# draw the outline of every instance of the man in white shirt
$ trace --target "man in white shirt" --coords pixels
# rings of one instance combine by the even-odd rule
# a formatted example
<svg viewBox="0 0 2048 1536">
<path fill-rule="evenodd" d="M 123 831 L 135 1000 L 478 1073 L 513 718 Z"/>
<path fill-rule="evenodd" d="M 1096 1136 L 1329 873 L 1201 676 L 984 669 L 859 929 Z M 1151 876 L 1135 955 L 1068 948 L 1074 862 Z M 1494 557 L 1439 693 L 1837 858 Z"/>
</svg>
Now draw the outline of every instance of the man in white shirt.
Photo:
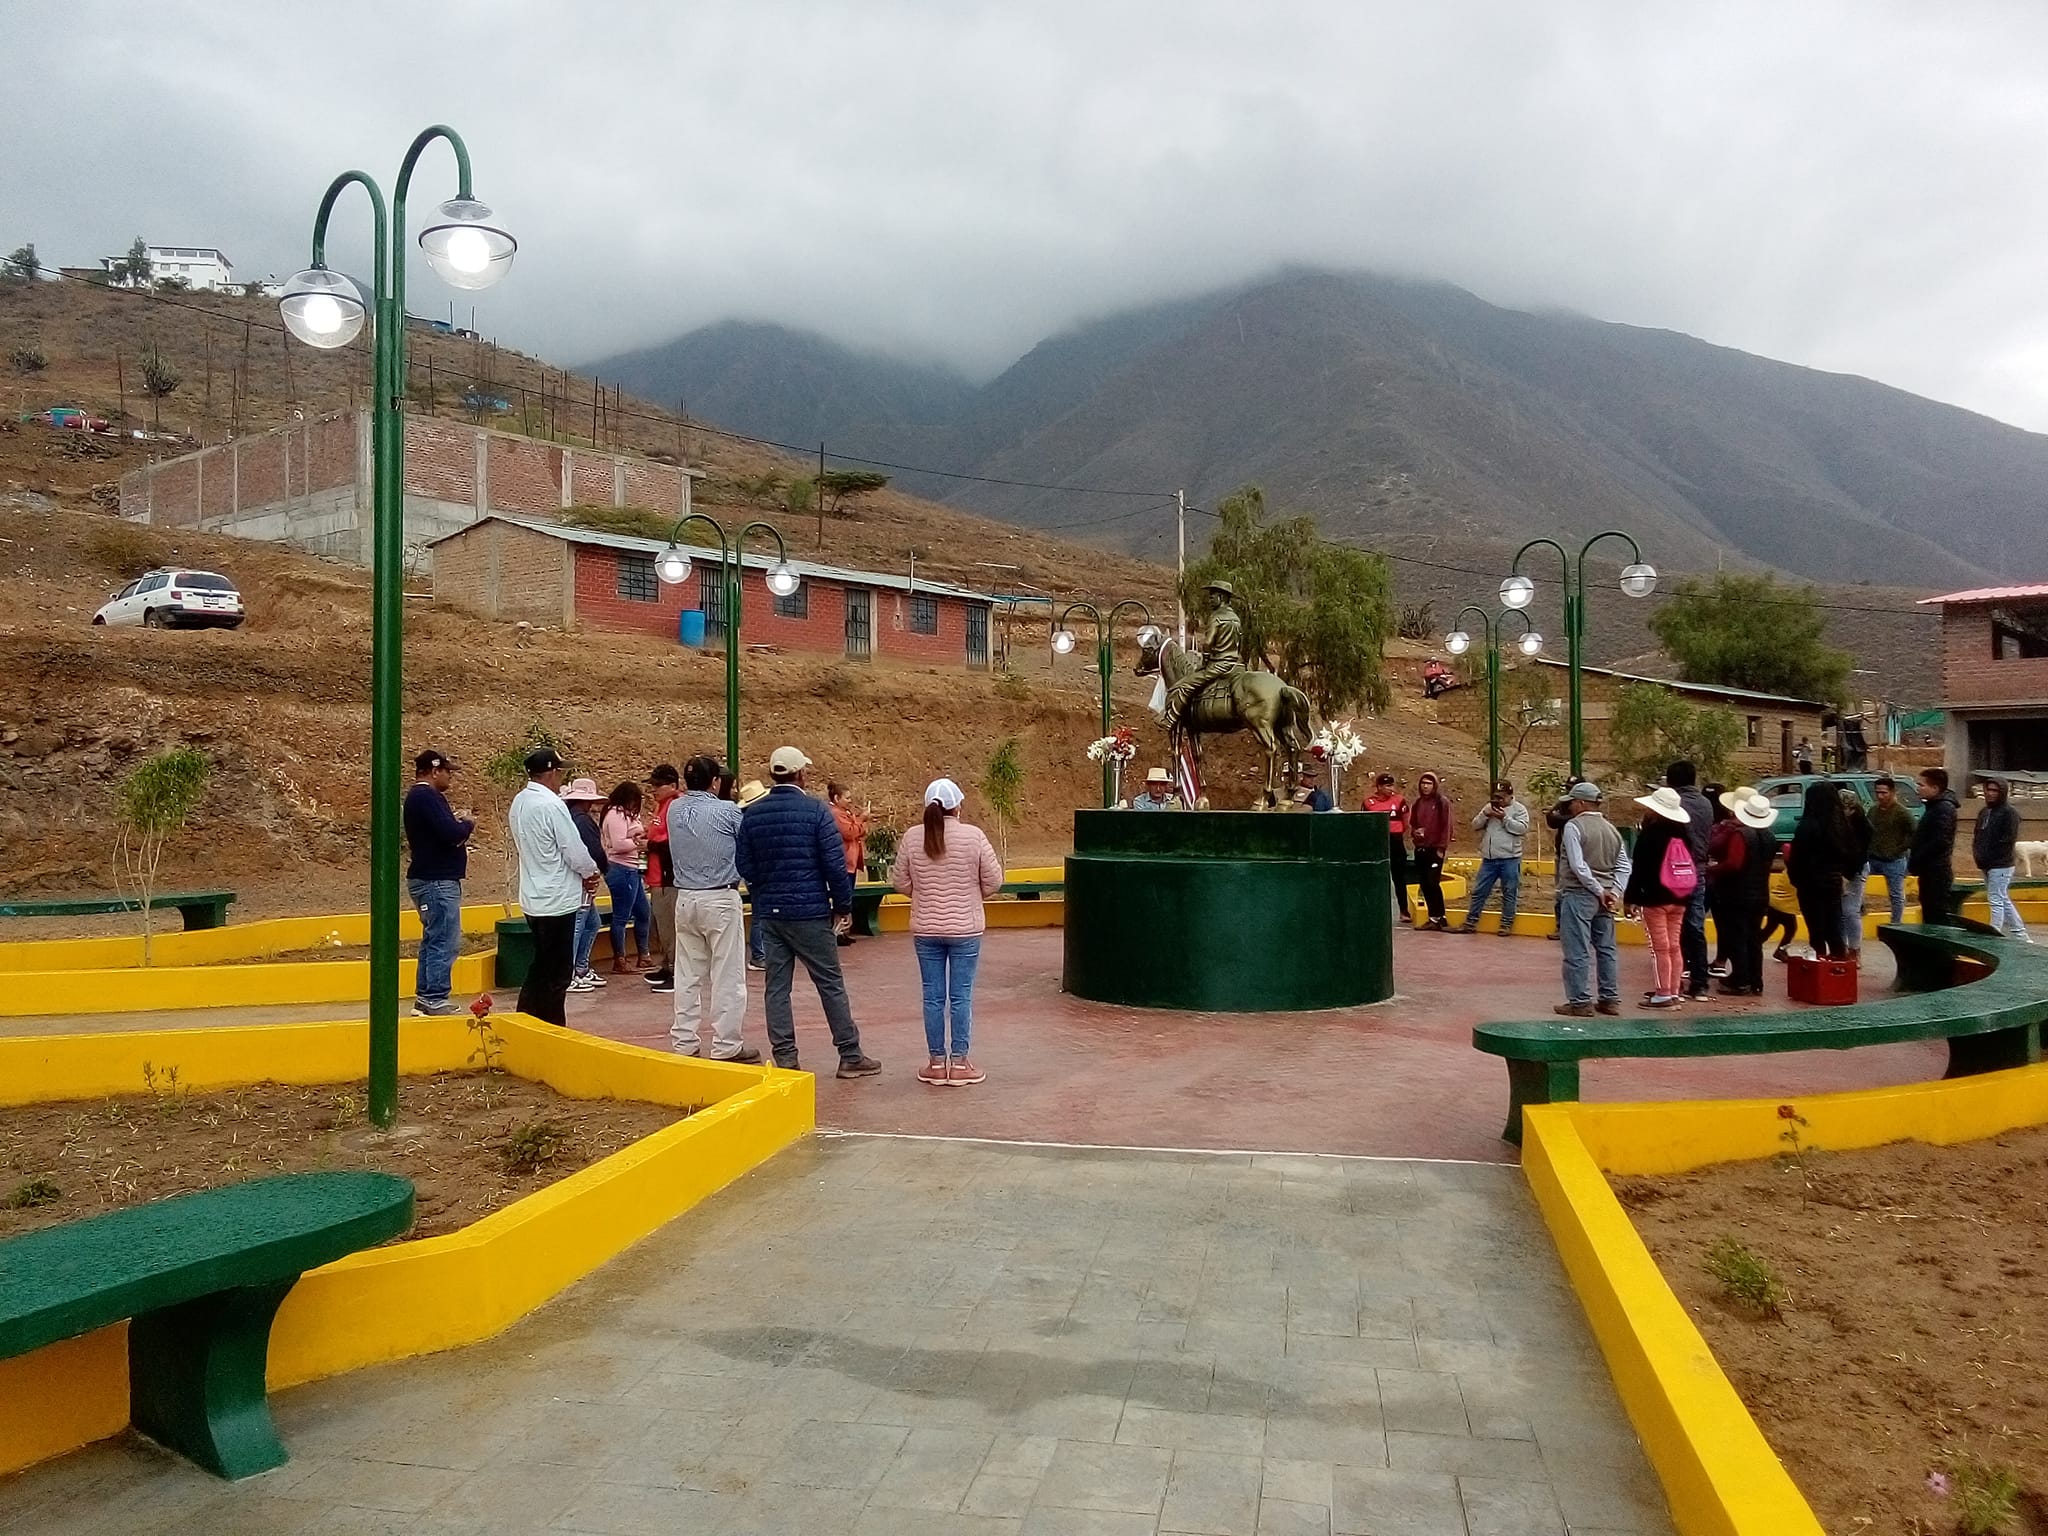
<svg viewBox="0 0 2048 1536">
<path fill-rule="evenodd" d="M 532 959 L 518 998 L 518 1012 L 566 1027 L 566 995 L 572 974 L 576 921 L 587 892 L 594 891 L 601 877 L 559 794 L 565 765 L 553 748 L 538 747 L 525 758 L 529 781 L 514 799 L 509 812 L 510 830 L 518 856 L 520 905 L 533 939 Z"/>
</svg>

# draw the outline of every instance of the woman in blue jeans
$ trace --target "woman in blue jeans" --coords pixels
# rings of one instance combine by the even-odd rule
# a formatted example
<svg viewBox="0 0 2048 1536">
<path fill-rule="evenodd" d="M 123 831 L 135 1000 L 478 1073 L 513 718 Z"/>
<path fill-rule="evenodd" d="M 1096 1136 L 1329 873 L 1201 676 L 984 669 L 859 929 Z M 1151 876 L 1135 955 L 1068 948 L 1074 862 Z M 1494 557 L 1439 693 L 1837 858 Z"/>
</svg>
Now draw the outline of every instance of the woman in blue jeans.
<svg viewBox="0 0 2048 1536">
<path fill-rule="evenodd" d="M 986 1079 L 970 1058 L 972 993 L 985 923 L 983 901 L 999 891 L 1003 882 L 1002 865 L 984 832 L 957 819 L 964 795 L 953 780 L 942 778 L 927 786 L 921 839 L 908 839 L 899 853 L 893 876 L 895 887 L 910 897 L 912 934 L 920 970 L 929 1065 L 918 1073 L 919 1080 L 932 1085 L 973 1085 Z"/>
<path fill-rule="evenodd" d="M 640 816 L 642 797 L 638 784 L 624 780 L 613 789 L 599 825 L 607 861 L 603 876 L 611 897 L 610 931 L 614 974 L 650 967 L 649 944 L 652 912 L 644 881 L 646 834 Z M 624 941 L 629 925 L 634 937 L 635 958 L 629 966 Z"/>
</svg>

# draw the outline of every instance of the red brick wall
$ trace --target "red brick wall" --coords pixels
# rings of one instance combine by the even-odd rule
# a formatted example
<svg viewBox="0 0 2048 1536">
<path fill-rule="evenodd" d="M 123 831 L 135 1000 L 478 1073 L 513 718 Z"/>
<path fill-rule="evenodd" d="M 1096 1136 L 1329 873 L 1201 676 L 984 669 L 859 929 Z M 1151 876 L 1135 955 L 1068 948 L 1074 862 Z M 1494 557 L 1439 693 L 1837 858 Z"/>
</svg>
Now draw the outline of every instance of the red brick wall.
<svg viewBox="0 0 2048 1536">
<path fill-rule="evenodd" d="M 475 504 L 476 432 L 427 418 L 410 417 L 405 420 L 406 474 L 406 493 L 470 506 Z"/>
<path fill-rule="evenodd" d="M 1990 605 L 1972 604 L 1947 607 L 1943 612 L 1943 646 L 1944 698 L 1956 702 L 1988 704 L 2048 698 L 2048 658 L 1996 659 L 1994 648 Z"/>
<path fill-rule="evenodd" d="M 152 521 L 159 526 L 190 527 L 198 524 L 199 472 L 196 457 L 155 466 L 150 473 L 152 477 L 150 496 L 154 510 Z"/>
<path fill-rule="evenodd" d="M 611 506 L 615 504 L 615 491 L 613 461 L 612 455 L 581 451 L 574 453 L 570 499 L 573 504 L 584 505 Z"/>
<path fill-rule="evenodd" d="M 303 494 L 350 485 L 356 481 L 357 453 L 356 417 L 350 413 L 307 424 L 304 454 L 306 462 L 305 477 L 299 488 Z"/>
<path fill-rule="evenodd" d="M 680 611 L 698 606 L 702 565 L 694 565 L 688 579 L 676 586 L 659 585 L 653 602 L 618 597 L 618 552 L 600 547 L 577 547 L 575 558 L 575 614 L 577 627 L 676 636 Z M 742 575 L 742 643 L 771 645 L 820 654 L 845 654 L 845 585 L 822 579 L 806 579 L 807 614 L 801 618 L 778 616 L 762 570 L 748 568 Z M 893 628 L 894 594 L 880 590 L 873 595 L 872 635 L 875 655 L 965 666 L 965 603 L 958 599 L 940 598 L 940 633 L 936 636 L 910 635 L 906 600 L 903 631 Z"/>
<path fill-rule="evenodd" d="M 560 510 L 561 448 L 534 440 L 506 438 L 494 435 L 489 438 L 487 479 L 489 502 L 494 509 L 515 513 L 549 514 Z"/>
<path fill-rule="evenodd" d="M 665 465 L 629 459 L 625 462 L 624 498 L 627 505 L 645 508 L 667 515 L 679 516 L 686 509 L 681 488 L 682 475 L 679 470 Z"/>
<path fill-rule="evenodd" d="M 286 495 L 285 474 L 288 442 L 295 448 L 294 433 L 280 432 L 242 439 L 240 446 L 240 503 L 246 507 L 257 507 L 283 501 Z"/>
</svg>

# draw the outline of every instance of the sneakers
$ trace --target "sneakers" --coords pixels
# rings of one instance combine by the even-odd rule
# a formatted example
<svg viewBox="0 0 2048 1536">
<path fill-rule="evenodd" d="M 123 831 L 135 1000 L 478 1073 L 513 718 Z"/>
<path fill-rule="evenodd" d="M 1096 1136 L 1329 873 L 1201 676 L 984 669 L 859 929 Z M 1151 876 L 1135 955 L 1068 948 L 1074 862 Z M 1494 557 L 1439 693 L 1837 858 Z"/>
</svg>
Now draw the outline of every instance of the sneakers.
<svg viewBox="0 0 2048 1536">
<path fill-rule="evenodd" d="M 881 1070 L 881 1063 L 877 1059 L 864 1055 L 858 1055 L 851 1058 L 842 1058 L 836 1073 L 837 1078 L 846 1079 L 868 1077 L 878 1074 Z"/>
<path fill-rule="evenodd" d="M 1654 994 L 1645 999 L 1644 1006 L 1653 1009 L 1671 1009 L 1680 1006 L 1682 999 L 1676 995 Z"/>
<path fill-rule="evenodd" d="M 749 959 L 746 963 L 746 971 L 754 973 L 765 973 L 765 965 Z"/>
<path fill-rule="evenodd" d="M 931 1085 L 945 1085 L 949 1080 L 949 1063 L 947 1057 L 933 1056 L 926 1067 L 919 1070 L 916 1075 L 919 1081 Z"/>
<path fill-rule="evenodd" d="M 710 1056 L 710 1060 L 746 1065 L 761 1064 L 762 1057 L 759 1051 L 753 1047 L 742 1046 L 738 1052 L 729 1056 Z"/>
<path fill-rule="evenodd" d="M 659 990 L 673 990 L 673 971 L 667 968 L 648 971 L 643 978 L 650 987 Z"/>
<path fill-rule="evenodd" d="M 1476 924 L 1467 921 L 1454 928 L 1446 928 L 1445 931 L 1468 935 L 1475 934 L 1480 931 Z"/>
<path fill-rule="evenodd" d="M 779 1069 L 793 1071 L 801 1070 L 798 1056 L 793 1054 L 787 1057 L 777 1057 L 772 1064 Z"/>
<path fill-rule="evenodd" d="M 1451 931 L 1446 918 L 1433 918 L 1426 921 L 1423 926 L 1423 931 L 1447 932 Z"/>
<path fill-rule="evenodd" d="M 603 984 L 593 973 L 587 972 L 574 975 L 568 984 L 567 991 L 574 993 L 587 993 L 595 990 Z"/>
<path fill-rule="evenodd" d="M 1565 1017 L 1592 1017 L 1595 1012 L 1595 1005 L 1588 1003 L 1579 1003 L 1568 1002 L 1554 1006 L 1553 1013 Z"/>
<path fill-rule="evenodd" d="M 452 1004 L 445 1003 L 438 1005 L 416 1000 L 411 1013 L 412 1017 L 437 1017 L 451 1015 L 455 1010 Z"/>
<path fill-rule="evenodd" d="M 987 1075 L 974 1065 L 968 1057 L 952 1058 L 950 1070 L 947 1080 L 950 1085 L 972 1085 L 984 1082 Z"/>
<path fill-rule="evenodd" d="M 1708 974 L 1715 979 L 1725 979 L 1732 975 L 1732 962 L 1723 960 L 1710 965 Z"/>
</svg>

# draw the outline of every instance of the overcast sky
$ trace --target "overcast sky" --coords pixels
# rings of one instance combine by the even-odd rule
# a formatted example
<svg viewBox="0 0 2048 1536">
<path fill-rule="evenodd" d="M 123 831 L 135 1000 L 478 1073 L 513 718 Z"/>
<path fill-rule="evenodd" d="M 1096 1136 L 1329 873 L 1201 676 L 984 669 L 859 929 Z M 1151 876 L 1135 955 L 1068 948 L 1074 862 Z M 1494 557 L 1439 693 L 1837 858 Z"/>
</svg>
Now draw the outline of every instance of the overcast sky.
<svg viewBox="0 0 2048 1536">
<path fill-rule="evenodd" d="M 1778 358 L 1858 373 L 2048 431 L 2048 3 L 1884 0 L 1452 0 L 1253 5 L 1202 0 L 901 0 L 568 4 L 530 0 L 304 6 L 212 0 L 97 11 L 0 0 L 0 45 L 11 83 L 0 104 L 0 251 L 32 239 L 46 261 L 86 265 L 132 238 L 223 246 L 246 275 L 303 266 L 312 215 L 329 175 L 351 165 L 388 179 L 417 127 L 445 119 L 469 140 L 479 196 L 495 205 L 523 242 L 513 273 L 478 309 L 485 332 L 567 363 L 658 341 L 719 318 L 771 319 L 987 375 L 1063 326 L 1134 302 L 1190 294 L 1295 261 L 1442 277 L 1494 300 L 1676 329 Z M 337 225 L 332 265 L 365 269 L 368 220 L 358 207 Z M 435 151 L 413 192 L 415 214 L 454 190 L 451 163 Z M 450 292 L 416 264 L 410 307 L 443 314 Z"/>
</svg>

